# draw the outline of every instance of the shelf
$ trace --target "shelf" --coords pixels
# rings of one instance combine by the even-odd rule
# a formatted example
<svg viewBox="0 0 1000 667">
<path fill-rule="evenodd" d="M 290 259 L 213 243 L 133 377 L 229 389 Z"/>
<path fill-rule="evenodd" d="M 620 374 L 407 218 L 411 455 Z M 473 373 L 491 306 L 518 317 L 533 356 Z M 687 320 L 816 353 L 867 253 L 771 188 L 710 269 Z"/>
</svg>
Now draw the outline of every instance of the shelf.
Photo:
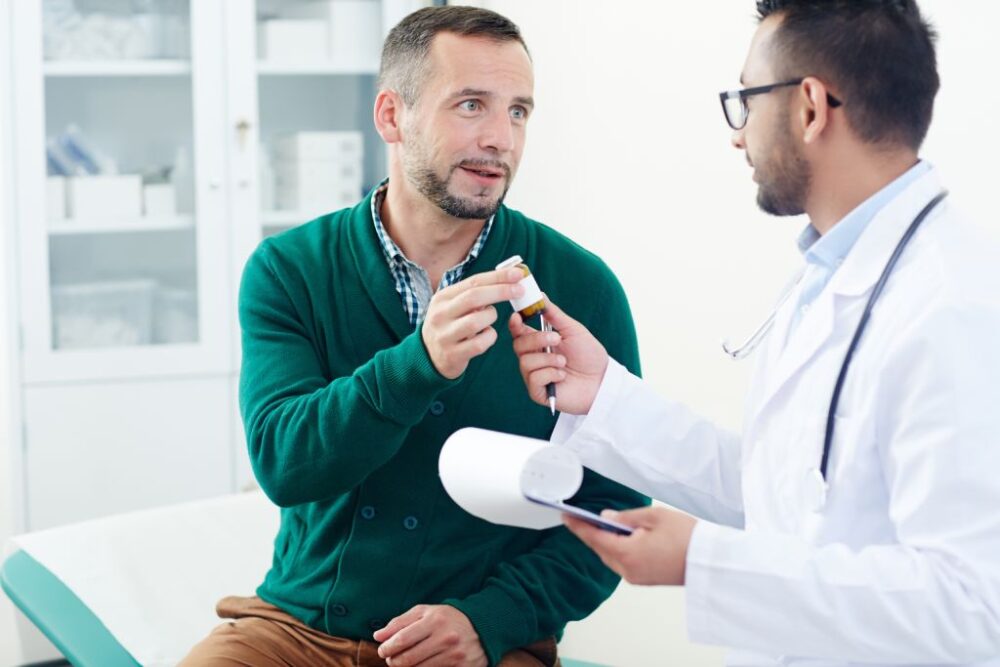
<svg viewBox="0 0 1000 667">
<path fill-rule="evenodd" d="M 73 60 L 61 61 L 45 61 L 44 66 L 44 72 L 46 76 L 55 77 L 108 77 L 131 76 L 178 76 L 191 74 L 191 63 L 187 60 L 157 60 L 149 59 L 143 60 L 77 61 Z"/>
<path fill-rule="evenodd" d="M 166 217 L 154 217 L 108 221 L 66 220 L 56 220 L 48 222 L 48 230 L 50 235 L 70 235 L 99 234 L 188 230 L 194 228 L 194 219 L 190 214 Z"/>
<path fill-rule="evenodd" d="M 316 61 L 312 62 L 302 62 L 270 61 L 262 60 L 257 62 L 257 71 L 259 75 L 266 76 L 332 75 L 354 76 L 365 75 L 378 75 L 378 68 L 377 63 L 369 67 L 347 66 L 333 62 Z"/>
</svg>

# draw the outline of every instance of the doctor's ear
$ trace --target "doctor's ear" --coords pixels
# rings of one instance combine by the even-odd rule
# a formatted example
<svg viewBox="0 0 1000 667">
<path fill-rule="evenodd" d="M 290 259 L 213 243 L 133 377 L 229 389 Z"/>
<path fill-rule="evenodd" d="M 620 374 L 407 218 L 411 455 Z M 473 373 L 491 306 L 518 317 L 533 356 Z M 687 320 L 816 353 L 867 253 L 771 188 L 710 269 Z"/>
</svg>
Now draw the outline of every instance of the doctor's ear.
<svg viewBox="0 0 1000 667">
<path fill-rule="evenodd" d="M 401 124 L 404 107 L 401 97 L 396 91 L 386 89 L 380 91 L 376 98 L 374 108 L 374 121 L 377 132 L 387 144 L 397 143 L 402 140 Z"/>
<path fill-rule="evenodd" d="M 797 93 L 801 104 L 798 118 L 801 125 L 803 141 L 807 144 L 815 143 L 827 128 L 830 121 L 830 113 L 833 107 L 831 103 L 834 99 L 830 96 L 827 86 L 821 81 L 813 77 L 806 77 L 799 86 Z"/>
</svg>

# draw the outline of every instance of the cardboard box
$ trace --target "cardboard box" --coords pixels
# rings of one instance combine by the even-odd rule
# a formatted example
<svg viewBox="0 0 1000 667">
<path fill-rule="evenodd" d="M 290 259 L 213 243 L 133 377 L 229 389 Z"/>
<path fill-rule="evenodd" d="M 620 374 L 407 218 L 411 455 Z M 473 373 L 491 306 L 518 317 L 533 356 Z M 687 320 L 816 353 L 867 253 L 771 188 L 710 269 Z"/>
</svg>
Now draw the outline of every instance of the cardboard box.
<svg viewBox="0 0 1000 667">
<path fill-rule="evenodd" d="M 329 59 L 338 66 L 359 71 L 378 71 L 382 45 L 382 8 L 377 0 L 318 0 L 320 1 L 288 3 L 283 9 L 283 15 L 290 18 L 322 20 L 328 32 Z"/>
<path fill-rule="evenodd" d="M 360 163 L 343 163 L 334 161 L 316 160 L 283 161 L 275 162 L 274 169 L 276 187 L 289 186 L 302 186 L 307 188 L 336 187 L 343 183 L 358 184 L 362 181 L 362 171 Z"/>
<path fill-rule="evenodd" d="M 362 185 L 358 184 L 342 184 L 335 186 L 328 186 L 321 189 L 310 189 L 294 186 L 279 186 L 276 191 L 276 202 L 279 210 L 299 211 L 307 215 L 317 215 L 356 205 L 360 198 Z"/>
<path fill-rule="evenodd" d="M 175 216 L 177 212 L 175 187 L 170 182 L 143 185 L 143 205 L 144 215 L 148 217 L 166 217 Z"/>
<path fill-rule="evenodd" d="M 363 162 L 363 134 L 358 131 L 305 131 L 278 136 L 273 141 L 275 161 L 324 160 L 335 160 L 341 162 Z"/>
<path fill-rule="evenodd" d="M 137 175 L 101 175 L 99 176 L 83 176 L 68 178 L 67 189 L 68 217 L 90 221 L 94 220 L 98 221 L 136 219 L 141 216 L 142 204 L 141 176 Z"/>
<path fill-rule="evenodd" d="M 258 59 L 273 61 L 315 62 L 328 60 L 328 39 L 326 22 L 322 20 L 308 19 L 298 20 L 274 19 L 258 23 Z"/>
</svg>

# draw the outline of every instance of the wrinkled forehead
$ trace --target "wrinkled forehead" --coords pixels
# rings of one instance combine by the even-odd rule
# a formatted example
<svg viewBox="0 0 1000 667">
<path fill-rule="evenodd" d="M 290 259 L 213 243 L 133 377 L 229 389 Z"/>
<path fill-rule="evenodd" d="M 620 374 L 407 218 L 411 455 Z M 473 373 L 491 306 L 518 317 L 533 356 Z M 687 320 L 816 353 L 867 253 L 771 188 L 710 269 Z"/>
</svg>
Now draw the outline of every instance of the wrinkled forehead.
<svg viewBox="0 0 1000 667">
<path fill-rule="evenodd" d="M 514 95 L 531 95 L 533 91 L 533 68 L 527 52 L 519 42 L 514 40 L 499 41 L 488 37 L 460 35 L 443 31 L 434 37 L 428 56 L 430 71 L 428 84 L 450 87 L 456 86 L 503 92 Z"/>
</svg>

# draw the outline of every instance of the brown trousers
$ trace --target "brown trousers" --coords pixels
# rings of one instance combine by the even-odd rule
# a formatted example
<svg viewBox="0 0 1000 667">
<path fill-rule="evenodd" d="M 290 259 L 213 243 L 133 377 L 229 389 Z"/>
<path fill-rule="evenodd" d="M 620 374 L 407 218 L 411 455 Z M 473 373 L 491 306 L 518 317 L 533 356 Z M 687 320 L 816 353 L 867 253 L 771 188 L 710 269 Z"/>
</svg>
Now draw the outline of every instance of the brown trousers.
<svg viewBox="0 0 1000 667">
<path fill-rule="evenodd" d="M 373 667 L 385 667 L 386 663 L 377 654 L 378 643 L 354 640 L 331 636 L 310 627 L 289 614 L 257 597 L 228 596 L 219 601 L 216 610 L 220 618 L 234 619 L 217 627 L 191 650 L 177 667 Z M 555 639 L 551 638 L 511 652 L 504 656 L 499 667 L 560 667 Z"/>
</svg>

